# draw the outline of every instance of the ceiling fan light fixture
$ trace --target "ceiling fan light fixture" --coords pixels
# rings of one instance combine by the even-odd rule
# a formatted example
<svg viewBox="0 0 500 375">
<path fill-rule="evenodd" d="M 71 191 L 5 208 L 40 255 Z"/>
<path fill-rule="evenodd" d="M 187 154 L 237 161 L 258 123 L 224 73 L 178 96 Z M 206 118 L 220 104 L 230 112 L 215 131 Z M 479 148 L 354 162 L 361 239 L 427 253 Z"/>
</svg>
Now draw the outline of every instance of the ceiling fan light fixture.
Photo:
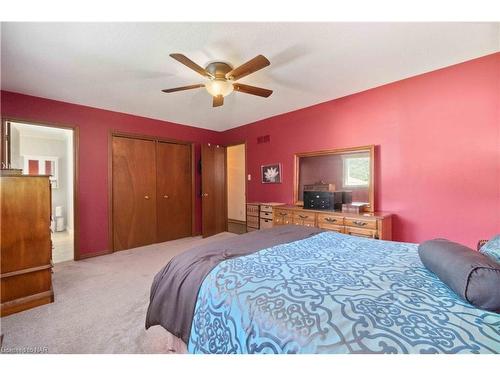
<svg viewBox="0 0 500 375">
<path fill-rule="evenodd" d="M 205 83 L 205 88 L 206 88 L 210 95 L 216 97 L 220 95 L 224 96 L 224 97 L 232 93 L 234 89 L 232 82 L 222 78 L 217 78 L 209 80 Z"/>
<path fill-rule="evenodd" d="M 221 107 L 224 103 L 224 97 L 230 95 L 233 91 L 268 98 L 274 91 L 266 89 L 236 82 L 240 79 L 246 76 L 264 68 L 270 64 L 269 60 L 263 55 L 259 55 L 236 68 L 227 63 L 218 61 L 210 63 L 204 68 L 200 66 L 182 54 L 178 53 L 172 53 L 171 57 L 209 80 L 203 83 L 161 90 L 165 93 L 169 93 L 205 87 L 208 93 L 213 97 L 212 107 Z"/>
</svg>

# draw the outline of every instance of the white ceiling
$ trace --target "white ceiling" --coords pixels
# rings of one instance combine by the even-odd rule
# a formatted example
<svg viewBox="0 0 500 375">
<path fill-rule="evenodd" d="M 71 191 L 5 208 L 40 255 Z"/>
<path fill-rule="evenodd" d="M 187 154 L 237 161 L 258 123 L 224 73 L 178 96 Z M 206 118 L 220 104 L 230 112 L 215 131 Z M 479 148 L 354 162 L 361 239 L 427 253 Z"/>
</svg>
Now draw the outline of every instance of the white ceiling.
<svg viewBox="0 0 500 375">
<path fill-rule="evenodd" d="M 500 23 L 2 23 L 1 38 L 1 89 L 96 107 L 215 130 L 223 130 L 340 97 L 495 52 L 500 51 Z M 224 107 L 212 108 L 210 95 L 203 88 L 170 94 L 161 93 L 161 89 L 203 82 L 202 77 L 169 57 L 172 52 L 183 53 L 200 65 L 219 60 L 238 65 L 261 53 L 270 59 L 271 66 L 244 78 L 240 82 L 275 90 L 268 99 L 235 92 L 226 98 Z"/>
</svg>

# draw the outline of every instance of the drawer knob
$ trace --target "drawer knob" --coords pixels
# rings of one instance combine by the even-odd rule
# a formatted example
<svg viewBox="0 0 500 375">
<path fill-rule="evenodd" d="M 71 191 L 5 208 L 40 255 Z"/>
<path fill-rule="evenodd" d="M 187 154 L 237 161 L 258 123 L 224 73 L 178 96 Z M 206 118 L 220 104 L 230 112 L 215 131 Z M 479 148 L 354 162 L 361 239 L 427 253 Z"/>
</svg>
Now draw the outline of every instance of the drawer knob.
<svg viewBox="0 0 500 375">
<path fill-rule="evenodd" d="M 305 219 L 309 217 L 308 215 L 300 215 L 299 213 L 299 217 L 303 219 Z"/>
<path fill-rule="evenodd" d="M 367 222 L 357 221 L 353 221 L 354 224 L 360 226 L 366 226 L 367 224 Z"/>
<path fill-rule="evenodd" d="M 286 216 L 288 214 L 284 212 L 280 212 L 278 213 L 282 216 Z"/>
<path fill-rule="evenodd" d="M 163 198 L 167 199 L 170 197 L 168 195 L 164 195 Z"/>
<path fill-rule="evenodd" d="M 337 221 L 337 219 L 327 217 L 326 219 L 325 217 L 325 221 L 329 222 L 333 222 L 332 223 Z"/>
<path fill-rule="evenodd" d="M 147 194 L 146 196 L 145 194 L 144 199 L 149 200 L 150 198 Z"/>
</svg>

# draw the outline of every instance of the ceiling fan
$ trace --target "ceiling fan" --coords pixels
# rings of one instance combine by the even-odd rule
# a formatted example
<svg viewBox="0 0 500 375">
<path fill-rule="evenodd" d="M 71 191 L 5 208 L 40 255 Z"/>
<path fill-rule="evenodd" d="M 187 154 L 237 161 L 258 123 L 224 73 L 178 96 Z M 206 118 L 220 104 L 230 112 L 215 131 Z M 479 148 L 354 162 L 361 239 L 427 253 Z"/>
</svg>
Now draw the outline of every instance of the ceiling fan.
<svg viewBox="0 0 500 375">
<path fill-rule="evenodd" d="M 261 54 L 234 69 L 229 64 L 222 62 L 214 62 L 209 64 L 203 68 L 182 54 L 174 53 L 169 56 L 208 79 L 205 83 L 198 84 L 162 90 L 163 92 L 168 93 L 205 87 L 208 92 L 213 96 L 213 107 L 223 106 L 224 101 L 224 97 L 235 91 L 268 98 L 274 91 L 262 88 L 239 83 L 236 83 L 236 81 L 271 64 L 268 59 Z"/>
</svg>

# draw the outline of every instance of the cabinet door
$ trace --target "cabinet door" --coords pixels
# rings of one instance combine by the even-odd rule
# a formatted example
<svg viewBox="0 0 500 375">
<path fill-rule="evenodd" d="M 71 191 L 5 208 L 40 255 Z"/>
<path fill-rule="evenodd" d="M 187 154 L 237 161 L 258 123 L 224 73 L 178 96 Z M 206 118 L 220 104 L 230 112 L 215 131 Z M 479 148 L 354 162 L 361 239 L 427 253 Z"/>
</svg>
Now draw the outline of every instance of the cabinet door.
<svg viewBox="0 0 500 375">
<path fill-rule="evenodd" d="M 277 209 L 273 212 L 274 221 L 274 225 L 286 225 L 291 224 L 293 223 L 292 216 L 291 212 L 287 210 Z"/>
<path fill-rule="evenodd" d="M 293 223 L 296 225 L 300 225 L 310 227 L 314 227 L 316 222 L 314 213 L 310 213 L 302 211 L 294 211 L 293 214 Z"/>
<path fill-rule="evenodd" d="M 156 168 L 155 141 L 117 137 L 113 137 L 112 144 L 112 168 L 113 184 L 112 188 L 113 198 L 112 210 L 113 220 L 113 244 L 114 250 L 122 250 L 150 244 L 156 242 Z"/>
<path fill-rule="evenodd" d="M 203 237 L 214 235 L 227 230 L 226 173 L 226 148 L 214 145 L 202 145 L 202 152 L 201 156 L 202 166 L 202 229 Z"/>
<path fill-rule="evenodd" d="M 158 242 L 162 242 L 190 236 L 192 232 L 192 178 L 191 145 L 157 142 L 157 215 L 158 221 L 157 226 L 158 238 Z"/>
</svg>

